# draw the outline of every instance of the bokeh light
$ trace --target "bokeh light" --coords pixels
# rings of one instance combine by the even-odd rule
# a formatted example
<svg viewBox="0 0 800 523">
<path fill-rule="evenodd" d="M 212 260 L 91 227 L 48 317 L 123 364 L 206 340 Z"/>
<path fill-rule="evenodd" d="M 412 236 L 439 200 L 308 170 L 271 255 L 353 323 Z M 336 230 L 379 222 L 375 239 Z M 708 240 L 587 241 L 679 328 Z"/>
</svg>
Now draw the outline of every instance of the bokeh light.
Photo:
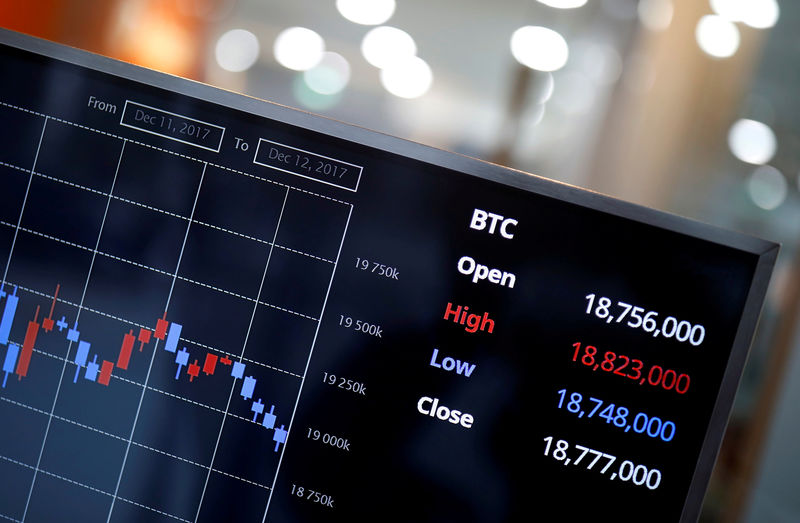
<svg viewBox="0 0 800 523">
<path fill-rule="evenodd" d="M 560 9 L 572 9 L 580 7 L 586 4 L 588 0 L 537 0 L 541 3 L 548 6 Z"/>
<path fill-rule="evenodd" d="M 404 31 L 394 27 L 382 26 L 370 30 L 362 40 L 361 49 L 364 58 L 372 65 L 379 68 L 383 68 L 406 58 L 416 55 L 417 47 L 412 37 Z"/>
<path fill-rule="evenodd" d="M 252 32 L 242 29 L 235 29 L 227 31 L 218 40 L 215 47 L 215 57 L 219 66 L 228 71 L 237 72 L 245 71 L 254 65 L 258 58 L 260 50 L 259 42 L 256 36 Z"/>
<path fill-rule="evenodd" d="M 365 25 L 379 25 L 384 23 L 390 19 L 394 12 L 396 7 L 395 0 L 336 0 L 336 7 L 341 15 L 348 20 L 355 23 Z"/>
<path fill-rule="evenodd" d="M 643 26 L 652 31 L 662 31 L 668 28 L 672 20 L 674 13 L 674 7 L 671 0 L 641 0 L 637 7 L 637 12 L 639 19 Z"/>
<path fill-rule="evenodd" d="M 325 48 L 324 41 L 321 36 L 312 30 L 301 27 L 292 27 L 284 30 L 277 36 L 274 45 L 274 55 L 277 61 L 285 67 L 293 70 L 302 71 L 312 68 L 321 61 Z"/>
<path fill-rule="evenodd" d="M 394 95 L 403 98 L 418 98 L 427 92 L 431 86 L 433 81 L 433 74 L 429 65 L 419 57 L 411 56 L 396 62 L 381 70 L 380 76 L 381 82 L 385 89 Z"/>
<path fill-rule="evenodd" d="M 771 128 L 764 123 L 748 119 L 740 119 L 731 126 L 728 135 L 728 142 L 731 152 L 740 160 L 747 163 L 759 165 L 768 163 L 774 156 L 777 146 L 777 141 L 774 133 Z"/>
<path fill-rule="evenodd" d="M 511 51 L 516 60 L 529 67 L 541 71 L 554 71 L 563 67 L 568 60 L 569 52 L 566 40 L 556 31 L 540 26 L 525 26 L 516 30 L 511 36 Z"/>
<path fill-rule="evenodd" d="M 306 84 L 311 90 L 317 93 L 325 95 L 331 95 L 342 91 L 347 84 L 350 78 L 350 66 L 347 60 L 339 54 L 332 52 L 325 52 L 321 61 L 317 65 L 303 73 L 303 77 Z"/>
<path fill-rule="evenodd" d="M 754 203 L 759 207 L 766 210 L 773 210 L 780 206 L 786 198 L 787 194 L 788 185 L 782 173 L 773 166 L 761 166 L 754 170 L 749 179 L 747 185 L 749 194 Z"/>
<path fill-rule="evenodd" d="M 778 21 L 780 14 L 780 9 L 777 0 L 710 0 L 711 7 L 714 12 L 732 22 L 742 22 L 751 27 L 761 29 L 772 27 Z"/>
<path fill-rule="evenodd" d="M 740 42 L 740 36 L 737 27 L 730 21 L 718 15 L 705 15 L 699 21 L 695 32 L 697 41 L 701 49 L 706 53 L 713 57 L 720 58 L 726 58 L 732 56 L 738 49 Z"/>
</svg>

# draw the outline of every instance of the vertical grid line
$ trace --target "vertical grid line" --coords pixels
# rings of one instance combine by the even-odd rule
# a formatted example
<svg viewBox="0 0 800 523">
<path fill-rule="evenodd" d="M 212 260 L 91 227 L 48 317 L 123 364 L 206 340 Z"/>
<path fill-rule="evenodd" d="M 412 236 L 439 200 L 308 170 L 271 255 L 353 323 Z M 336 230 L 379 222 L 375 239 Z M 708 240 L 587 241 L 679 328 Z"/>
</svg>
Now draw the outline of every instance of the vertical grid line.
<svg viewBox="0 0 800 523">
<path fill-rule="evenodd" d="M 275 230 L 262 276 L 255 304 L 252 311 L 250 320 L 241 352 L 239 356 L 239 362 L 242 361 L 259 303 L 274 247 L 280 227 L 283 215 L 290 190 L 287 188 Z M 204 484 L 194 521 L 196 523 L 199 517 L 206 490 L 214 463 L 225 424 L 236 384 L 236 380 L 234 378 L 229 394 L 225 410 L 222 416 L 222 420 Z"/>
<path fill-rule="evenodd" d="M 108 523 L 111 519 L 122 478 L 127 462 L 132 440 L 139 417 L 145 394 L 148 389 L 148 385 L 155 357 L 158 350 L 158 339 L 156 339 L 147 372 L 129 436 L 127 442 L 125 452 L 113 495 L 107 518 Z M 197 203 L 202 187 L 208 163 L 204 162 L 202 171 L 195 196 L 191 212 L 178 258 L 169 293 L 166 302 L 164 310 L 168 310 L 175 284 L 180 268 L 186 244 L 191 227 Z"/>
<path fill-rule="evenodd" d="M 45 118 L 34 159 L 25 193 L 19 215 L 17 224 L 15 230 L 11 248 L 6 263 L 2 279 L 2 285 L 4 286 L 6 281 L 7 275 L 14 250 L 19 230 L 26 205 L 29 192 L 39 155 L 45 131 L 49 117 L 45 116 Z"/>
<path fill-rule="evenodd" d="M 274 475 L 262 521 L 264 523 L 266 519 L 283 459 L 288 442 L 288 435 L 291 431 L 295 416 L 297 410 L 310 363 L 313 353 L 328 300 L 343 246 L 353 209 L 353 205 L 351 203 L 348 215 L 342 235 L 339 247 L 323 304 L 317 320 L 317 327 L 311 345 L 303 375 L 294 406 L 287 429 L 287 440 L 282 450 L 276 470 Z"/>
<path fill-rule="evenodd" d="M 49 430 L 52 424 L 53 416 L 59 396 L 73 341 L 69 341 L 57 388 L 53 400 L 49 414 L 45 432 L 38 456 L 22 519 L 23 522 L 26 517 L 35 484 L 37 479 L 43 453 L 49 434 Z M 96 241 L 78 309 L 76 313 L 75 324 L 77 325 L 83 305 L 84 300 L 92 273 L 110 204 L 121 164 L 127 141 L 123 139 L 122 145 L 112 183 L 106 202 L 104 212 L 98 233 Z"/>
</svg>

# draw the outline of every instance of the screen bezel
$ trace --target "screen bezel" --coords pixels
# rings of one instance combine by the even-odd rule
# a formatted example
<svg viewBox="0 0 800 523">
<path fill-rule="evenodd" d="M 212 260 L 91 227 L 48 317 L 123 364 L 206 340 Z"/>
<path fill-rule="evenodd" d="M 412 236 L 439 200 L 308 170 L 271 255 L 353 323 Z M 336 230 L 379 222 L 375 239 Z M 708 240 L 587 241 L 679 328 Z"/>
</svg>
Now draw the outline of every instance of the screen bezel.
<svg viewBox="0 0 800 523">
<path fill-rule="evenodd" d="M 758 260 L 720 388 L 685 502 L 680 521 L 696 521 L 722 440 L 739 381 L 756 327 L 779 248 L 778 244 L 713 226 L 502 166 L 387 135 L 303 111 L 224 90 L 194 81 L 151 70 L 52 42 L 0 28 L 0 44 L 23 50 L 124 79 L 153 86 L 236 111 L 240 111 L 382 151 L 398 155 L 577 205 L 729 247 L 758 256 Z"/>
</svg>

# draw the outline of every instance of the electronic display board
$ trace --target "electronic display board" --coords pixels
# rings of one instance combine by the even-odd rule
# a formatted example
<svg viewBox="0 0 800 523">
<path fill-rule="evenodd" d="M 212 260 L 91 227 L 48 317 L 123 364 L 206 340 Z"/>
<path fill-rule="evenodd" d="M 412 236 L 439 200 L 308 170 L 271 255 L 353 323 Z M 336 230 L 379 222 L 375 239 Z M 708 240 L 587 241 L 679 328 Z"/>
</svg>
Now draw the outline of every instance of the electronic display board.
<svg viewBox="0 0 800 523">
<path fill-rule="evenodd" d="M 696 521 L 776 255 L 776 245 L 547 180 L 13 33 L 1 32 L 0 37 L 0 363 L 0 518 L 16 521 L 258 521 L 281 522 L 398 521 Z"/>
</svg>

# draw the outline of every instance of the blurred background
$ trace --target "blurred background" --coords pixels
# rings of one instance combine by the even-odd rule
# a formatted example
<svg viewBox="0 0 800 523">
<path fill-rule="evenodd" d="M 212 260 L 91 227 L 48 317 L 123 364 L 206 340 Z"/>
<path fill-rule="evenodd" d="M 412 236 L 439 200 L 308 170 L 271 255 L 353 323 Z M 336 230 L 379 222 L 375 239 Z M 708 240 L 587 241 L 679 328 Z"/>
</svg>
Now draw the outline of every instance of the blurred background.
<svg viewBox="0 0 800 523">
<path fill-rule="evenodd" d="M 800 2 L 794 0 L 376 0 L 41 0 L 0 2 L 1 26 L 434 146 L 491 161 L 634 202 L 783 243 L 755 341 L 705 502 L 701 522 L 800 522 L 800 362 L 800 108 Z"/>
</svg>

